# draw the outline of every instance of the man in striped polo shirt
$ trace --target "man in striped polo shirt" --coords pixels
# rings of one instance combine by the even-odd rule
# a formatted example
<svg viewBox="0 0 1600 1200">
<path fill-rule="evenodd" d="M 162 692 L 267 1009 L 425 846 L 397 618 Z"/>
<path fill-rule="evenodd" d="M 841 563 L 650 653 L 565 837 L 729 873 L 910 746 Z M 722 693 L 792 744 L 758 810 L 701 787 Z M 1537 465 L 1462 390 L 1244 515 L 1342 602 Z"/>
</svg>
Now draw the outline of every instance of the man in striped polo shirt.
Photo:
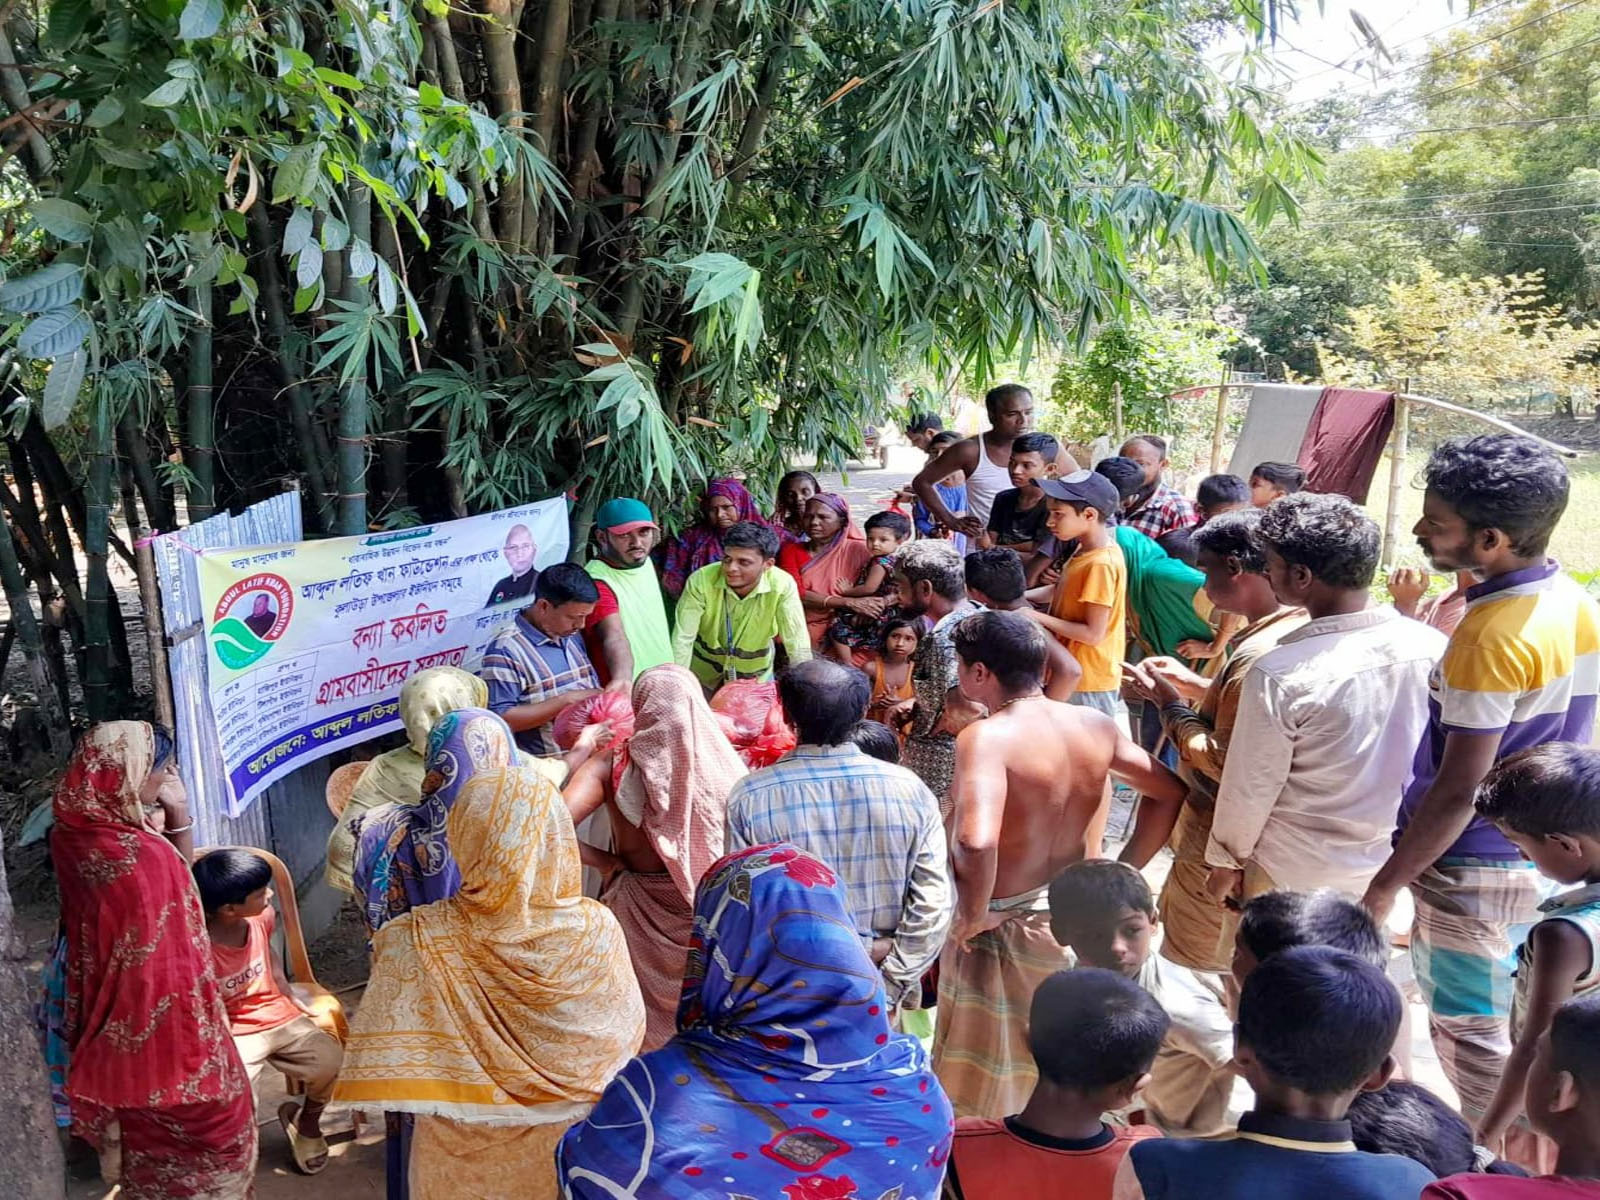
<svg viewBox="0 0 1600 1200">
<path fill-rule="evenodd" d="M 1509 1051 L 1509 1014 L 1515 953 L 1538 914 L 1537 872 L 1492 825 L 1474 816 L 1473 793 L 1492 765 L 1507 754 L 1550 741 L 1588 742 L 1592 737 L 1600 672 L 1600 607 L 1546 555 L 1547 543 L 1568 501 L 1566 466 L 1540 443 L 1525 437 L 1494 434 L 1443 443 L 1427 464 L 1423 515 L 1412 531 L 1435 568 L 1443 572 L 1468 571 L 1479 581 L 1466 591 L 1467 609 L 1430 681 L 1430 721 L 1414 763 L 1414 778 L 1402 802 L 1394 851 L 1369 888 L 1364 903 L 1382 920 L 1400 888 L 1410 886 L 1416 907 L 1412 949 L 1416 977 L 1430 1011 L 1431 1034 L 1442 1064 L 1470 1120 L 1477 1122 L 1492 1097 Z"/>
</svg>

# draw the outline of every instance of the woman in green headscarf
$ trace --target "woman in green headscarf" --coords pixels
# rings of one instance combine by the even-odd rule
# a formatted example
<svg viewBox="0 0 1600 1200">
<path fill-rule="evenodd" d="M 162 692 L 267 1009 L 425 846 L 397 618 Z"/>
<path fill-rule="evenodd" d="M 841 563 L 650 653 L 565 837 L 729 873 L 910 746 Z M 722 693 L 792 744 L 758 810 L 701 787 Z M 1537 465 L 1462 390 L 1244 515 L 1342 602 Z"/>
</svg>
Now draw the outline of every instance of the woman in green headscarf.
<svg viewBox="0 0 1600 1200">
<path fill-rule="evenodd" d="M 486 707 L 487 686 L 475 676 L 458 668 L 445 666 L 426 669 L 407 679 L 399 695 L 399 712 L 407 737 L 407 745 L 374 758 L 359 777 L 348 803 L 338 818 L 328 840 L 326 878 L 329 885 L 349 893 L 353 890 L 351 875 L 355 847 L 350 828 L 355 816 L 384 803 L 415 805 L 420 802 L 426 743 L 430 729 L 444 714 L 461 709 Z"/>
</svg>

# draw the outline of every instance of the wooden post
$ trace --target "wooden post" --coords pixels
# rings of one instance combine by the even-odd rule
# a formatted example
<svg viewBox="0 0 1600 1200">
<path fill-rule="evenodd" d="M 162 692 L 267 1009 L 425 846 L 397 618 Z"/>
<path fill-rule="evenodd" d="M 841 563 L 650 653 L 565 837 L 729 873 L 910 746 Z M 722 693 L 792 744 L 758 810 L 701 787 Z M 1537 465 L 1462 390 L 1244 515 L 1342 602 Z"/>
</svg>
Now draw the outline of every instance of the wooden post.
<svg viewBox="0 0 1600 1200">
<path fill-rule="evenodd" d="M 1210 474 L 1216 474 L 1222 472 L 1222 456 L 1227 413 L 1228 386 L 1231 370 L 1228 366 L 1224 366 L 1221 382 L 1219 383 L 1213 430 L 1210 463 Z"/>
<path fill-rule="evenodd" d="M 1394 425 L 1390 448 L 1391 468 L 1388 499 L 1380 559 L 1385 571 L 1392 569 L 1399 530 L 1400 502 L 1404 487 L 1409 431 L 1409 402 L 1397 394 L 1395 400 Z"/>
<path fill-rule="evenodd" d="M 1113 449 L 1120 449 L 1125 437 L 1123 414 L 1122 391 L 1119 383 L 1113 383 Z"/>
<path fill-rule="evenodd" d="M 157 722 L 170 733 L 176 730 L 174 701 L 166 651 L 161 604 L 153 553 L 148 542 L 141 539 L 135 546 L 135 561 Z"/>
</svg>

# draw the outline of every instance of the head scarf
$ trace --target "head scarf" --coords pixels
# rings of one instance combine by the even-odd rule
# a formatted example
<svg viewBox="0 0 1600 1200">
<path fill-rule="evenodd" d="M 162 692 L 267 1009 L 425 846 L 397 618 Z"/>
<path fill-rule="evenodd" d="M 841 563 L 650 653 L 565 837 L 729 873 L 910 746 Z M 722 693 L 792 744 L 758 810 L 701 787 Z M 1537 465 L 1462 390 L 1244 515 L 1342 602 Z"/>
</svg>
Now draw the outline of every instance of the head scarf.
<svg viewBox="0 0 1600 1200">
<path fill-rule="evenodd" d="M 662 574 L 663 584 L 671 595 L 680 595 L 689 574 L 722 559 L 721 531 L 712 527 L 705 515 L 710 499 L 719 497 L 731 500 L 736 508 L 738 521 L 767 525 L 750 493 L 742 482 L 729 478 L 721 478 L 711 482 L 701 498 L 699 522 L 684 531 L 668 548 L 665 555 Z"/>
<path fill-rule="evenodd" d="M 421 802 L 415 805 L 385 804 L 360 815 L 353 832 L 357 847 L 353 875 L 357 896 L 363 900 L 369 929 L 376 933 L 386 922 L 416 906 L 433 903 L 453 895 L 460 886 L 460 875 L 446 839 L 446 821 L 461 789 L 476 774 L 516 765 L 519 761 L 512 732 L 500 716 L 482 708 L 467 708 L 447 713 L 436 722 L 428 736 Z"/>
<path fill-rule="evenodd" d="M 67 1091 L 75 1119 L 84 1123 L 96 1109 L 166 1109 L 212 1101 L 235 1102 L 249 1087 L 221 1000 L 203 915 L 187 862 L 164 838 L 145 829 L 139 795 L 154 767 L 154 736 L 148 723 L 123 721 L 97 724 L 82 737 L 54 794 L 51 848 L 60 886 L 62 923 L 68 946 L 66 1036 L 70 1057 Z"/>
<path fill-rule="evenodd" d="M 916 1039 L 891 1032 L 880 975 L 862 946 L 832 869 L 789 845 L 751 848 L 715 863 L 701 883 L 695 910 L 695 928 L 678 1016 L 680 1032 L 665 1048 L 634 1060 L 618 1075 L 589 1117 L 566 1134 L 557 1155 L 558 1173 L 571 1198 L 640 1194 L 669 1199 L 728 1194 L 801 1200 L 894 1195 L 933 1197 L 938 1191 L 951 1139 L 952 1111 Z"/>
<path fill-rule="evenodd" d="M 448 834 L 462 882 L 455 896 L 396 918 L 375 936 L 373 972 L 348 1042 L 334 1098 L 400 1112 L 439 1115 L 474 1124 L 530 1125 L 572 1120 L 588 1111 L 608 1081 L 639 1047 L 645 1017 L 620 928 L 605 907 L 582 896 L 577 837 L 561 795 L 545 777 L 530 768 L 512 768 L 476 774 L 461 792 L 448 818 Z"/>
<path fill-rule="evenodd" d="M 811 558 L 799 569 L 802 588 L 826 596 L 838 595 L 840 578 L 853 583 L 861 569 L 871 557 L 863 531 L 852 522 L 848 503 L 840 494 L 819 492 L 810 502 L 821 502 L 837 513 L 841 520 L 840 531 L 831 544 L 819 550 L 812 546 Z M 820 649 L 821 639 L 836 612 L 808 608 L 806 615 L 813 648 Z"/>
<path fill-rule="evenodd" d="M 429 732 L 440 718 L 453 710 L 486 707 L 488 699 L 487 685 L 474 675 L 455 667 L 445 666 L 421 670 L 406 681 L 399 694 L 399 713 L 407 738 L 407 745 L 376 757 L 362 772 L 328 839 L 326 879 L 331 886 L 347 892 L 355 890 L 351 877 L 355 847 L 352 828 L 359 815 L 382 804 L 416 805 L 421 800 L 421 784 L 425 773 L 424 755 Z"/>
<path fill-rule="evenodd" d="M 1211 640 L 1215 633 L 1196 611 L 1196 597 L 1203 592 L 1204 573 L 1171 556 L 1152 538 L 1124 524 L 1113 529 L 1127 568 L 1127 604 L 1136 636 L 1148 654 L 1176 656 L 1178 643 L 1186 639 Z"/>
<path fill-rule="evenodd" d="M 708 705 L 696 677 L 686 669 L 670 663 L 644 672 L 633 687 L 635 730 L 627 749 L 629 760 L 615 797 L 622 816 L 643 831 L 687 905 L 692 903 L 696 884 L 709 866 L 723 854 L 727 794 L 747 771 Z"/>
</svg>

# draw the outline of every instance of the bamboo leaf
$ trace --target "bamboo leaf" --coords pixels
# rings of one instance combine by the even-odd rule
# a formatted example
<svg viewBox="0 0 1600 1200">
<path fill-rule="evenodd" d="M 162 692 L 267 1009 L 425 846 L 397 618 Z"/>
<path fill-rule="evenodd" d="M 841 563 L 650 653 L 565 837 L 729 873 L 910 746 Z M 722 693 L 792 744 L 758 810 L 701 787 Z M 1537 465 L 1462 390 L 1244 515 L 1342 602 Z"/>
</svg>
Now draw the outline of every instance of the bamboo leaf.
<svg viewBox="0 0 1600 1200">
<path fill-rule="evenodd" d="M 42 391 L 40 417 L 46 431 L 65 425 L 75 407 L 85 374 L 89 356 L 81 346 L 55 360 Z"/>
</svg>

